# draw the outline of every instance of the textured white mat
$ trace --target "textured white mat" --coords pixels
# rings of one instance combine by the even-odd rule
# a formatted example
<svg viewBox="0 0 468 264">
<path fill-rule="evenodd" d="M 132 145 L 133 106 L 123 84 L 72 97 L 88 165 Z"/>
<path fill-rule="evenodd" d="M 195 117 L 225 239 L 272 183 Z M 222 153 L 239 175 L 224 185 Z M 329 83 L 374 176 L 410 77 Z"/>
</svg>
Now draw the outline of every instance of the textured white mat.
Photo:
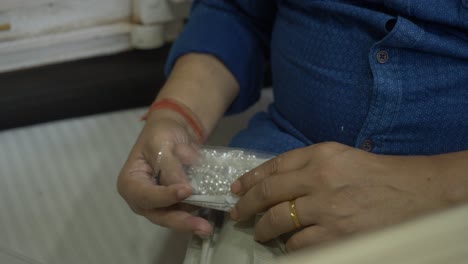
<svg viewBox="0 0 468 264">
<path fill-rule="evenodd" d="M 124 203 L 116 191 L 116 178 L 121 167 L 142 126 L 138 120 L 144 109 L 134 110 L 58 122 L 37 126 L 12 130 L 0 133 L 0 248 L 42 263 L 182 263 L 185 252 L 187 235 L 177 234 L 154 225 L 144 219 L 133 214 Z"/>
<path fill-rule="evenodd" d="M 189 237 L 185 234 L 176 233 L 152 224 L 144 218 L 134 215 L 117 193 L 116 188 L 116 178 L 143 125 L 138 119 L 146 109 L 136 109 L 45 124 L 0 132 L 0 263 L 17 263 L 11 261 L 15 257 L 19 263 L 68 264 L 73 263 L 102 264 L 106 263 L 171 264 L 183 263 Z M 224 118 L 207 144 L 214 145 L 225 145 L 236 132 L 246 126 L 247 121 L 252 114 L 260 110 L 264 110 L 273 98 L 271 90 L 263 90 L 260 102 L 241 115 Z"/>
</svg>

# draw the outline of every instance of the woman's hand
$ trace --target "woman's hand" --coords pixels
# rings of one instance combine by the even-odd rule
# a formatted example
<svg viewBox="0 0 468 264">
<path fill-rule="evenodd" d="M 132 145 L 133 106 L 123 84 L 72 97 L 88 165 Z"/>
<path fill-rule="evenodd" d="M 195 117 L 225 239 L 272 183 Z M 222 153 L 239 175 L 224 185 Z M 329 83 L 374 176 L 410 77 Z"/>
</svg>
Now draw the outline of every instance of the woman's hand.
<svg viewBox="0 0 468 264">
<path fill-rule="evenodd" d="M 212 231 L 212 227 L 205 219 L 193 216 L 190 212 L 197 208 L 180 204 L 181 201 L 191 195 L 192 191 L 181 164 L 188 164 L 195 160 L 197 155 L 195 143 L 198 143 L 194 132 L 187 123 L 185 119 L 177 113 L 170 110 L 156 110 L 148 117 L 147 122 L 122 169 L 118 179 L 118 191 L 134 212 L 145 217 L 156 224 L 182 231 L 191 231 L 203 236 L 208 236 Z"/>
<path fill-rule="evenodd" d="M 203 218 L 193 216 L 189 213 L 196 208 L 180 204 L 181 201 L 191 195 L 191 188 L 182 169 L 182 164 L 189 164 L 197 156 L 193 144 L 199 144 L 195 131 L 183 116 L 171 110 L 159 109 L 150 113 L 147 119 L 146 124 L 121 171 L 118 181 L 118 191 L 136 213 L 144 216 L 156 224 L 183 231 L 192 231 L 201 236 L 208 236 L 212 231 L 211 225 Z M 206 138 L 214 128 L 218 121 L 237 95 L 239 91 L 239 84 L 235 78 L 222 62 L 214 56 L 206 54 L 189 53 L 179 58 L 175 64 L 167 81 L 159 93 L 156 100 L 167 98 L 179 102 L 191 113 L 205 133 L 200 133 Z"/>
<path fill-rule="evenodd" d="M 287 250 L 295 250 L 359 232 L 397 223 L 416 215 L 438 208 L 446 206 L 448 202 L 443 192 L 444 182 L 437 176 L 435 167 L 431 157 L 425 156 L 404 157 L 377 155 L 336 143 L 323 143 L 288 152 L 273 159 L 244 175 L 231 186 L 232 191 L 242 197 L 230 214 L 234 220 L 245 220 L 258 213 L 266 211 L 255 227 L 255 239 L 262 242 L 267 241 L 286 233 L 297 231 L 286 243 Z M 299 222 L 303 228 L 297 229 L 290 214 L 290 202 L 294 199 Z"/>
</svg>

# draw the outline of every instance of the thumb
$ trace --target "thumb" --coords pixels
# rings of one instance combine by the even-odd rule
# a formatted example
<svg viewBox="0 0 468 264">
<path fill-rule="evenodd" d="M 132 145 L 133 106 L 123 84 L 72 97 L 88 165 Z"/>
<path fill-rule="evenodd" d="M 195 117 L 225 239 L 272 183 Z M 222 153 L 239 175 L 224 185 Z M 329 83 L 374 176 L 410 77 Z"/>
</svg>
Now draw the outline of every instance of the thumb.
<svg viewBox="0 0 468 264">
<path fill-rule="evenodd" d="M 183 168 L 183 164 L 181 159 L 176 153 L 176 144 L 169 142 L 165 142 L 157 147 L 150 148 L 153 150 L 147 150 L 152 152 L 154 154 L 146 155 L 150 159 L 146 161 L 153 167 L 154 175 L 158 179 L 158 184 L 163 185 L 184 184 L 189 185 L 188 177 L 186 175 Z"/>
</svg>

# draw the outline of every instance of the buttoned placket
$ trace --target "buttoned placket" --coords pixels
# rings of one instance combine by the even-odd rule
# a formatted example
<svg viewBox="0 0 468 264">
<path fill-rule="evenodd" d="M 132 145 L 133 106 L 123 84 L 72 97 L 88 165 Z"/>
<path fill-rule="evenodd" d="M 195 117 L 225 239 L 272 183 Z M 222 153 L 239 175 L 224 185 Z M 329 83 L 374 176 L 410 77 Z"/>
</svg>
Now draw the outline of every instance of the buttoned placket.
<svg viewBox="0 0 468 264">
<path fill-rule="evenodd" d="M 391 129 L 392 120 L 396 113 L 398 106 L 397 102 L 401 93 L 401 86 L 399 83 L 399 73 L 397 69 L 397 56 L 398 50 L 394 48 L 388 48 L 382 45 L 376 44 L 371 50 L 369 57 L 369 61 L 374 78 L 374 83 L 370 105 L 367 119 L 360 133 L 356 142 L 356 147 L 368 152 L 372 152 L 379 151 L 379 147 L 382 147 L 382 136 Z"/>
</svg>

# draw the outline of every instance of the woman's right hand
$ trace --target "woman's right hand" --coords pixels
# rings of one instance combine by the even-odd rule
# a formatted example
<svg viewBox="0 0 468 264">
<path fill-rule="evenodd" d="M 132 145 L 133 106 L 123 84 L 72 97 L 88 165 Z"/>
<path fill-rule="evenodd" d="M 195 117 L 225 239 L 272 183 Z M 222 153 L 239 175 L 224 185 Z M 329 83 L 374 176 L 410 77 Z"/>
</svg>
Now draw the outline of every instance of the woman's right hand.
<svg viewBox="0 0 468 264">
<path fill-rule="evenodd" d="M 120 173 L 117 186 L 120 194 L 134 212 L 145 217 L 155 224 L 181 231 L 190 231 L 202 236 L 208 236 L 212 231 L 212 227 L 207 220 L 190 214 L 197 208 L 179 203 L 193 193 L 183 169 L 182 164 L 189 164 L 197 158 L 197 151 L 196 147 L 199 143 L 195 133 L 185 119 L 177 113 L 166 109 L 161 109 L 152 112 L 148 117 L 145 125 Z"/>
</svg>

